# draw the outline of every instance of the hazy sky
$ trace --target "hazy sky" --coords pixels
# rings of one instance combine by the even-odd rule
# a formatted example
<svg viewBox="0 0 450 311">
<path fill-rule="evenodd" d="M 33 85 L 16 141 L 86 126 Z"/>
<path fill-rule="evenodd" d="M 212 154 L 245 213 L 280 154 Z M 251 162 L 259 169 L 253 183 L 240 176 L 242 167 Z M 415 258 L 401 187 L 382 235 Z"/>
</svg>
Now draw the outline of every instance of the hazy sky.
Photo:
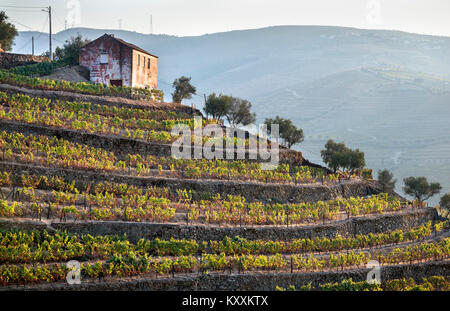
<svg viewBox="0 0 450 311">
<path fill-rule="evenodd" d="M 273 0 L 111 0 L 107 1 L 89 0 L 0 0 L 0 9 L 5 10 L 20 30 L 43 30 L 47 32 L 46 14 L 38 8 L 10 8 L 5 6 L 29 7 L 52 6 L 54 32 L 64 29 L 66 19 L 69 26 L 118 29 L 120 23 L 122 29 L 146 33 L 150 33 L 150 15 L 153 15 L 153 33 L 183 36 L 227 31 L 231 30 L 255 28 L 278 25 L 329 25 L 376 29 L 391 29 L 418 33 L 450 36 L 450 0 Z"/>
</svg>

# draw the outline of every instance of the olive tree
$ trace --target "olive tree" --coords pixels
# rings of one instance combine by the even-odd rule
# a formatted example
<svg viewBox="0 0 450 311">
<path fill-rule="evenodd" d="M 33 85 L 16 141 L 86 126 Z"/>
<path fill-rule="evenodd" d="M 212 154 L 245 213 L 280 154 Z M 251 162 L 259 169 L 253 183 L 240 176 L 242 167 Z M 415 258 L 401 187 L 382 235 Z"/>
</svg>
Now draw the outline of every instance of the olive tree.
<svg viewBox="0 0 450 311">
<path fill-rule="evenodd" d="M 392 178 L 394 177 L 393 175 L 389 170 L 385 169 L 383 170 L 379 170 L 378 173 L 378 181 L 382 186 L 383 192 L 391 192 L 395 189 L 395 185 L 397 181 L 397 180 Z"/>
<path fill-rule="evenodd" d="M 325 149 L 321 151 L 321 155 L 324 162 L 331 169 L 335 172 L 340 168 L 352 172 L 364 168 L 365 164 L 365 157 L 364 153 L 358 149 L 353 150 L 349 148 L 343 143 L 337 143 L 330 139 L 325 145 Z"/>
<path fill-rule="evenodd" d="M 69 39 L 65 41 L 64 47 L 57 47 L 55 51 L 55 59 L 62 61 L 68 65 L 76 65 L 79 63 L 79 59 L 80 49 L 85 45 L 91 41 L 88 39 L 84 39 L 79 33 L 78 35 Z"/>
<path fill-rule="evenodd" d="M 403 191 L 407 194 L 412 196 L 419 201 L 423 202 L 427 200 L 433 196 L 439 193 L 442 188 L 439 183 L 435 182 L 430 184 L 425 177 L 408 177 L 403 179 L 404 183 Z"/>
<path fill-rule="evenodd" d="M 441 197 L 440 202 L 440 209 L 445 211 L 447 217 L 450 213 L 450 193 L 447 193 Z"/>
<path fill-rule="evenodd" d="M 221 94 L 217 95 L 215 94 L 217 93 L 212 93 L 207 97 L 204 109 L 204 111 L 208 117 L 210 114 L 213 118 L 219 120 L 226 116 L 229 111 L 232 104 L 232 102 L 233 98 L 230 96 Z"/>
<path fill-rule="evenodd" d="M 245 126 L 255 122 L 256 118 L 255 113 L 251 113 L 250 109 L 252 105 L 249 101 L 241 98 L 232 97 L 230 102 L 228 106 L 228 110 L 225 115 L 226 118 L 231 127 L 236 127 L 240 125 Z"/>
<path fill-rule="evenodd" d="M 14 24 L 8 22 L 8 17 L 4 11 L 0 11 L 0 48 L 1 48 L 6 51 L 10 51 L 12 47 L 14 40 L 14 39 L 18 34 L 18 32 Z"/>
<path fill-rule="evenodd" d="M 173 102 L 177 103 L 181 103 L 183 99 L 191 99 L 193 94 L 194 96 L 196 93 L 196 88 L 190 83 L 191 79 L 191 77 L 187 77 L 183 76 L 173 81 L 172 87 L 174 88 L 174 93 L 172 93 Z"/>
<path fill-rule="evenodd" d="M 274 119 L 270 118 L 265 119 L 265 124 L 270 135 L 271 133 L 271 124 L 278 124 L 279 128 L 279 137 L 283 140 L 285 145 L 289 148 L 296 144 L 303 142 L 304 138 L 303 131 L 301 128 L 297 128 L 292 122 L 291 120 L 282 118 L 277 115 Z"/>
</svg>

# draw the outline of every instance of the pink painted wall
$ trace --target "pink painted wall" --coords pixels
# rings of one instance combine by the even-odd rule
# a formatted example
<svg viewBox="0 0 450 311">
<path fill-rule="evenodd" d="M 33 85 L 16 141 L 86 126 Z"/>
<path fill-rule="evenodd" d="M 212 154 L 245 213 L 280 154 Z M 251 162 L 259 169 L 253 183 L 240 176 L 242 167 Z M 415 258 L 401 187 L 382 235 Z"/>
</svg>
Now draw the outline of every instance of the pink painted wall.
<svg viewBox="0 0 450 311">
<path fill-rule="evenodd" d="M 107 85 L 110 85 L 110 80 L 122 80 L 123 86 L 131 86 L 132 84 L 131 66 L 132 62 L 132 49 L 107 36 L 93 42 L 82 48 L 80 52 L 80 65 L 90 69 L 90 81 L 100 83 Z M 103 53 L 108 54 L 108 64 L 102 64 L 100 60 Z"/>
<path fill-rule="evenodd" d="M 132 86 L 135 87 L 154 89 L 157 89 L 158 63 L 158 58 L 141 52 L 133 49 L 132 72 Z M 148 63 L 150 60 L 150 70 L 148 67 Z"/>
</svg>

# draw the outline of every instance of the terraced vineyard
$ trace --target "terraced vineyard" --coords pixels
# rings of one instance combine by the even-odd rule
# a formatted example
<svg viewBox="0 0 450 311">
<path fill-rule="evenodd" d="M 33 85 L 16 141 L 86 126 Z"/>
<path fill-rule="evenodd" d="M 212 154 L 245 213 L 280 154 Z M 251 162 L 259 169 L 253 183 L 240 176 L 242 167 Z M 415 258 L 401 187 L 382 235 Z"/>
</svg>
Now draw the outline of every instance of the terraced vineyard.
<svg viewBox="0 0 450 311">
<path fill-rule="evenodd" d="M 158 90 L 149 90 L 141 88 L 119 87 L 106 87 L 101 84 L 95 84 L 80 82 L 75 83 L 67 81 L 59 80 L 42 79 L 38 78 L 25 76 L 1 69 L 0 72 L 0 82 L 34 89 L 53 90 L 75 92 L 85 94 L 112 96 L 117 96 L 129 98 L 142 98 L 151 99 L 159 101 L 162 101 L 163 94 Z"/>
<path fill-rule="evenodd" d="M 308 285 L 303 286 L 298 290 L 303 291 L 309 291 L 313 290 L 320 291 L 450 291 L 450 283 L 448 277 L 438 276 L 433 276 L 428 278 L 424 278 L 422 282 L 416 282 L 412 279 L 396 279 L 390 280 L 382 284 L 372 284 L 366 281 L 359 282 L 355 282 L 351 279 L 345 280 L 341 282 L 322 284 L 318 287 L 314 288 L 308 284 Z M 277 290 L 284 291 L 293 291 L 297 290 L 293 285 L 286 289 L 277 286 Z"/>
<path fill-rule="evenodd" d="M 47 81 L 0 71 L 0 83 L 42 91 L 38 97 L 4 88 L 0 95 L 0 289 L 137 289 L 177 290 L 183 282 L 183 289 L 209 290 L 226 289 L 269 290 L 294 288 L 304 290 L 386 289 L 405 290 L 413 288 L 447 291 L 450 245 L 450 221 L 438 217 L 434 209 L 393 194 L 381 193 L 379 185 L 356 174 L 332 173 L 326 169 L 303 160 L 299 152 L 273 170 L 263 170 L 258 160 L 176 159 L 163 149 L 178 138 L 169 133 L 177 123 L 185 124 L 193 132 L 196 128 L 193 115 L 178 107 L 158 109 L 155 104 L 142 106 L 138 100 L 156 98 L 159 92 L 141 94 L 126 88 L 115 88 Z M 381 268 L 382 285 L 363 283 L 370 269 L 366 263 L 377 260 Z M 65 282 L 73 260 L 80 262 L 81 284 L 71 285 Z M 67 93 L 96 95 L 95 102 L 66 100 Z M 116 96 L 119 102 L 103 101 L 101 96 Z M 202 125 L 215 124 L 215 120 L 202 119 Z M 249 143 L 235 138 L 233 146 Z"/>
</svg>

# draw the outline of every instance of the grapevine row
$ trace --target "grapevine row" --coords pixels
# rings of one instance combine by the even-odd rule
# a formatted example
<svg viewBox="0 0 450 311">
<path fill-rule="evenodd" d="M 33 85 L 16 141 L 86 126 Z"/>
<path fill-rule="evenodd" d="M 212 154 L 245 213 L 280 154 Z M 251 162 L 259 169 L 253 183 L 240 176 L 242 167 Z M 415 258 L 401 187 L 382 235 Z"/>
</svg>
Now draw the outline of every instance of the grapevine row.
<svg viewBox="0 0 450 311">
<path fill-rule="evenodd" d="M 297 290 L 295 286 L 289 286 L 288 288 L 276 287 L 277 291 L 333 291 L 450 291 L 450 281 L 448 277 L 440 276 L 431 276 L 422 280 L 422 282 L 417 282 L 412 279 L 413 278 L 405 279 L 406 278 L 387 280 L 381 283 L 370 283 L 366 281 L 354 282 L 351 278 L 340 282 L 321 284 L 318 286 L 312 286 L 312 283 L 299 287 Z"/>
<path fill-rule="evenodd" d="M 64 91 L 93 95 L 108 96 L 118 96 L 135 99 L 144 99 L 162 102 L 164 95 L 162 91 L 155 89 L 151 90 L 140 88 L 124 87 L 126 86 L 116 87 L 109 87 L 102 84 L 98 84 L 81 82 L 73 82 L 62 80 L 54 80 L 37 78 L 20 75 L 0 68 L 0 83 L 5 83 L 33 89 Z"/>
<path fill-rule="evenodd" d="M 60 232 L 51 235 L 46 231 L 40 232 L 36 231 L 26 232 L 8 231 L 0 232 L 0 263 L 22 263 L 63 261 L 75 259 L 106 259 L 112 254 L 125 256 L 133 252 L 140 256 L 147 254 L 159 256 L 182 256 L 206 254 L 225 255 L 248 255 L 303 254 L 317 252 L 328 252 L 371 247 L 417 240 L 429 237 L 433 231 L 431 222 L 423 225 L 407 231 L 397 230 L 387 233 L 360 235 L 350 238 L 343 238 L 339 236 L 333 239 L 326 238 L 302 239 L 297 239 L 290 241 L 264 241 L 260 240 L 250 241 L 239 237 L 231 238 L 227 237 L 220 241 L 199 242 L 192 240 L 177 240 L 172 238 L 168 240 L 162 240 L 158 238 L 151 240 L 142 239 L 134 244 L 129 242 L 126 237 L 110 236 L 103 236 L 77 235 Z M 436 232 L 449 228 L 449 220 L 433 226 Z"/>
<path fill-rule="evenodd" d="M 378 253 L 372 254 L 349 252 L 336 255 L 331 254 L 328 258 L 320 258 L 312 256 L 306 257 L 296 255 L 290 256 L 290 261 L 279 253 L 273 256 L 257 255 L 259 256 L 247 255 L 227 257 L 223 255 L 204 254 L 200 257 L 192 256 L 182 256 L 175 258 L 154 258 L 146 255 L 138 256 L 132 251 L 127 256 L 113 255 L 107 262 L 101 261 L 93 263 L 83 263 L 81 267 L 81 274 L 89 278 L 97 278 L 107 276 L 123 277 L 144 274 L 192 273 L 196 270 L 201 271 L 225 271 L 237 266 L 240 271 L 259 271 L 263 270 L 280 271 L 292 270 L 299 271 L 318 271 L 331 270 L 364 265 L 372 259 L 379 261 L 381 265 L 409 263 L 426 260 L 442 260 L 449 257 L 450 251 L 450 237 L 438 243 L 426 243 L 401 249 L 396 249 L 389 253 L 385 254 Z M 65 264 L 45 264 L 29 266 L 7 265 L 0 266 L 0 284 L 4 285 L 20 283 L 24 284 L 36 282 L 51 282 L 65 279 L 68 270 Z"/>
<path fill-rule="evenodd" d="M 282 164 L 273 170 L 263 170 L 258 163 L 254 163 L 243 161 L 237 161 L 194 159 L 178 159 L 171 157 L 157 157 L 151 156 L 143 157 L 139 154 L 133 155 L 129 154 L 125 160 L 119 160 L 113 152 L 108 152 L 100 148 L 94 148 L 83 144 L 75 143 L 63 139 L 51 138 L 47 136 L 26 136 L 20 133 L 8 133 L 4 131 L 0 133 L 0 145 L 3 151 L 2 160 L 13 160 L 25 163 L 35 163 L 74 169 L 95 170 L 102 170 L 108 172 L 135 174 L 139 176 L 148 176 L 166 173 L 179 178 L 202 179 L 206 178 L 223 179 L 235 179 L 249 181 L 294 183 L 313 183 L 319 180 L 333 182 L 338 181 L 338 175 L 332 174 L 326 175 L 322 169 L 304 166 L 292 167 L 287 164 Z"/>
</svg>

